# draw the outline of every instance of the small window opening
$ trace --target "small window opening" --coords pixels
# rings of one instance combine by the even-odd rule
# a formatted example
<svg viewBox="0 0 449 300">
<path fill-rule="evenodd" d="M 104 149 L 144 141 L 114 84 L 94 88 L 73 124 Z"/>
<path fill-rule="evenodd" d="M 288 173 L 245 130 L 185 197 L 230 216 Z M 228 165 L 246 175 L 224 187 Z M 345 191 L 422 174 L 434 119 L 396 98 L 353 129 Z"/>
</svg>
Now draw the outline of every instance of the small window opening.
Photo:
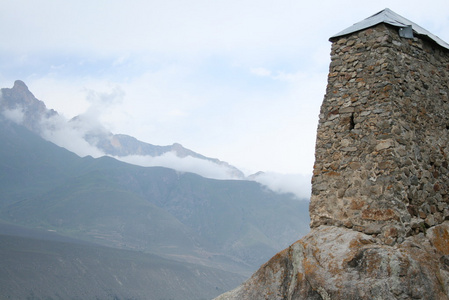
<svg viewBox="0 0 449 300">
<path fill-rule="evenodd" d="M 354 129 L 355 125 L 354 117 L 354 113 L 352 113 L 350 117 L 350 125 L 349 129 L 352 130 Z"/>
</svg>

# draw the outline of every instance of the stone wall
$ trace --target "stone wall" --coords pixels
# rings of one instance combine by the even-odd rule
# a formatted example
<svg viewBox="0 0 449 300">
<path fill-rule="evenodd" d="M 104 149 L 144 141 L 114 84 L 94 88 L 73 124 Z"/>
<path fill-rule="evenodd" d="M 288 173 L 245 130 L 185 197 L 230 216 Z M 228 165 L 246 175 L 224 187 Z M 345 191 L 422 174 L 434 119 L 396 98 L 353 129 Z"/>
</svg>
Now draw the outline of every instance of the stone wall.
<svg viewBox="0 0 449 300">
<path fill-rule="evenodd" d="M 449 51 L 426 39 L 418 37 L 407 39 L 399 37 L 398 28 L 381 24 L 376 26 L 332 41 L 331 60 L 327 90 L 321 109 L 317 137 L 310 209 L 312 228 L 325 224 L 345 227 L 369 234 L 387 244 L 402 242 L 404 237 L 416 234 L 449 219 L 449 98 Z"/>
</svg>

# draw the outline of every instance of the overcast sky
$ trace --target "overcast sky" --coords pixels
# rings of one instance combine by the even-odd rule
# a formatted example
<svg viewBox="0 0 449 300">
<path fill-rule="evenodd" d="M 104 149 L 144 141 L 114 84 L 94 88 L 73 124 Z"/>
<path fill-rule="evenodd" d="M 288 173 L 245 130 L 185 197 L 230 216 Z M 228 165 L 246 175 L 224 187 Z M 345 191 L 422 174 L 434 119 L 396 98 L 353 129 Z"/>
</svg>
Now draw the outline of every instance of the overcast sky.
<svg viewBox="0 0 449 300">
<path fill-rule="evenodd" d="M 87 112 L 105 124 L 111 132 L 129 134 L 143 141 L 158 145 L 180 143 L 185 147 L 204 155 L 229 162 L 249 174 L 260 170 L 289 174 L 308 174 L 312 172 L 315 136 L 319 110 L 325 91 L 330 55 L 330 36 L 387 7 L 449 42 L 449 1 L 368 1 L 220 0 L 147 0 L 143 1 L 1 0 L 0 18 L 0 87 L 11 87 L 16 79 L 22 79 L 38 99 L 68 118 Z"/>
</svg>

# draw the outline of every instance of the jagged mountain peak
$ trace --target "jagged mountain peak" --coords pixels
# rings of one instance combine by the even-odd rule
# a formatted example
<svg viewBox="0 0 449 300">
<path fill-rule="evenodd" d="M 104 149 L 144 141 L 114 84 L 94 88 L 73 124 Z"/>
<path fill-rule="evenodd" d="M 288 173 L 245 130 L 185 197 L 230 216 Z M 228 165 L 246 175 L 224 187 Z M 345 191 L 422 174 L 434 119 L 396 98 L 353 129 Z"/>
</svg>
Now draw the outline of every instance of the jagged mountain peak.
<svg viewBox="0 0 449 300">
<path fill-rule="evenodd" d="M 12 88 L 1 88 L 2 94 L 2 104 L 7 106 L 7 108 L 12 109 L 22 105 L 25 110 L 28 106 L 39 107 L 42 112 L 46 107 L 44 103 L 36 98 L 29 90 L 27 86 L 24 82 L 20 80 L 16 80 Z"/>
<path fill-rule="evenodd" d="M 0 107 L 0 112 L 11 111 L 15 111 L 16 115 L 20 115 L 22 125 L 35 132 L 41 133 L 41 120 L 47 118 L 57 115 L 57 112 L 52 109 L 47 109 L 47 108 L 44 102 L 36 98 L 33 93 L 29 90 L 26 84 L 21 80 L 16 80 L 12 88 L 1 88 Z"/>
<path fill-rule="evenodd" d="M 26 84 L 21 80 L 16 80 L 14 83 L 13 89 L 18 90 L 29 91 L 29 90 Z"/>
</svg>

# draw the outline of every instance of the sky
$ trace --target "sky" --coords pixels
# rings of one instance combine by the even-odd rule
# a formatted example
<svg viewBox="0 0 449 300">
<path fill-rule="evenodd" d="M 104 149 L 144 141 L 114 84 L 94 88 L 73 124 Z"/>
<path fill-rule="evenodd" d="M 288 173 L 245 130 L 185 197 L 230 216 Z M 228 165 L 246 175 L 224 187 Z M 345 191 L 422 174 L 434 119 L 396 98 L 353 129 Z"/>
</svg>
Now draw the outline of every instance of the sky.
<svg viewBox="0 0 449 300">
<path fill-rule="evenodd" d="M 159 145 L 178 143 L 198 153 L 225 161 L 250 174 L 260 171 L 289 175 L 298 174 L 307 181 L 313 169 L 315 141 L 319 110 L 326 88 L 331 46 L 329 37 L 387 7 L 449 42 L 449 0 L 412 1 L 368 1 L 230 0 L 133 0 L 129 1 L 69 0 L 0 0 L 0 33 L 3 38 L 0 44 L 0 87 L 11 87 L 16 79 L 23 80 L 36 97 L 68 119 L 81 114 L 88 114 L 114 133 L 128 134 L 148 143 Z"/>
</svg>

